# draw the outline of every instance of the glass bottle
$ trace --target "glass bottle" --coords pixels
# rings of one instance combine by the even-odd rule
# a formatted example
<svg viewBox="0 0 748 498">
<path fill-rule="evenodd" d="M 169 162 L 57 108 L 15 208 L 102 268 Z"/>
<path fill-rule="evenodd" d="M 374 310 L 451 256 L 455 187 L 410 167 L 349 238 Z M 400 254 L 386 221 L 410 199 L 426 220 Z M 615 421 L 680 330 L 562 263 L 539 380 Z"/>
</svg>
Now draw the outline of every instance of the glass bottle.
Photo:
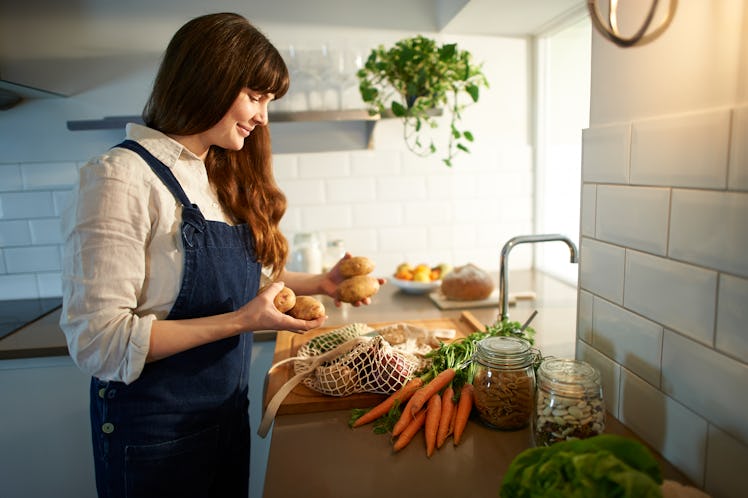
<svg viewBox="0 0 748 498">
<path fill-rule="evenodd" d="M 533 428 L 535 446 L 548 446 L 556 442 L 571 439 L 582 439 L 602 433 L 605 426 L 605 408 L 599 371 L 587 362 L 576 360 L 554 358 L 543 361 L 538 369 L 537 378 L 538 387 L 536 394 Z"/>
<path fill-rule="evenodd" d="M 489 427 L 505 430 L 520 429 L 529 425 L 533 412 L 533 402 L 535 387 L 534 361 L 536 356 L 529 342 L 521 338 L 501 336 L 483 338 L 478 342 L 474 356 L 475 370 L 473 381 L 475 407 L 482 422 Z"/>
<path fill-rule="evenodd" d="M 304 272 L 317 274 L 322 272 L 322 256 L 319 241 L 317 237 L 314 233 L 297 233 L 294 237 L 293 246 L 294 248 L 288 265 L 290 271 Z"/>
</svg>

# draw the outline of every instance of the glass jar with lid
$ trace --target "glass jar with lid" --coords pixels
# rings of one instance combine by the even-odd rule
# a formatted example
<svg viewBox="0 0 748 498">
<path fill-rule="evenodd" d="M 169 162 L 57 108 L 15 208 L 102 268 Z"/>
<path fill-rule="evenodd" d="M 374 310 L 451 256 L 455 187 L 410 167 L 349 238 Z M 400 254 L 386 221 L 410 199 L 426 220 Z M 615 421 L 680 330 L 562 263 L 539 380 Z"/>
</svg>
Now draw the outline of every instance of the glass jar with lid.
<svg viewBox="0 0 748 498">
<path fill-rule="evenodd" d="M 474 356 L 475 371 L 473 381 L 475 407 L 482 422 L 489 427 L 504 430 L 515 430 L 528 426 L 531 420 L 535 387 L 534 363 L 536 355 L 529 342 L 520 338 L 505 336 L 486 337 L 478 342 Z"/>
<path fill-rule="evenodd" d="M 556 442 L 572 439 L 582 439 L 602 433 L 605 426 L 605 408 L 599 371 L 587 362 L 576 360 L 551 358 L 542 362 L 537 373 L 537 387 L 533 428 L 535 446 L 548 446 Z"/>
</svg>

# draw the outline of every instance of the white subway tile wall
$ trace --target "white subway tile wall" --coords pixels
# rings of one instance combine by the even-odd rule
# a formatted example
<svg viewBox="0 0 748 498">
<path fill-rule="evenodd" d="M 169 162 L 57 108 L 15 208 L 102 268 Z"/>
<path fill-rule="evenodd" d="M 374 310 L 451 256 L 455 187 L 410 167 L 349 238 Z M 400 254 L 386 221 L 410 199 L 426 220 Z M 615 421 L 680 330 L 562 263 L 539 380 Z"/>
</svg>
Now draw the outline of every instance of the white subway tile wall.
<svg viewBox="0 0 748 498">
<path fill-rule="evenodd" d="M 624 307 L 683 333 L 709 346 L 713 345 L 715 307 L 718 272 L 631 250 L 627 250 L 627 254 L 624 290 Z"/>
<path fill-rule="evenodd" d="M 620 304 L 623 302 L 625 257 L 625 248 L 605 243 L 589 238 L 583 238 L 581 244 L 581 253 L 585 258 L 584 263 L 580 267 L 580 281 L 581 287 L 607 299 Z"/>
<path fill-rule="evenodd" d="M 746 306 L 748 306 L 748 280 L 728 275 L 721 274 L 718 294 L 719 298 L 717 309 L 716 340 L 716 349 L 734 358 L 745 360 L 748 356 L 748 333 L 746 333 Z"/>
<path fill-rule="evenodd" d="M 621 376 L 620 419 L 629 427 L 640 434 L 657 450 L 695 482 L 702 482 L 706 453 L 706 439 L 708 426 L 706 421 L 681 404 L 665 395 L 650 384 L 623 367 Z M 683 437 L 686 433 L 690 437 Z"/>
<path fill-rule="evenodd" d="M 631 129 L 630 125 L 609 125 L 585 129 L 582 134 L 583 140 L 583 149 L 582 159 L 583 163 L 582 176 L 584 182 L 613 183 L 627 183 L 629 176 L 629 168 Z"/>
<path fill-rule="evenodd" d="M 670 241 L 669 254 L 671 258 L 739 275 L 748 275 L 748 214 L 748 194 L 741 192 L 731 192 L 673 189 L 672 200 L 672 208 L 673 214 L 670 229 Z"/>
<path fill-rule="evenodd" d="M 512 236 L 532 232 L 532 204 L 531 155 L 526 144 L 502 146 L 502 152 L 477 150 L 474 156 L 463 155 L 451 169 L 434 159 L 419 159 L 405 150 L 372 150 L 276 155 L 273 162 L 276 179 L 288 198 L 288 209 L 280 226 L 291 244 L 296 232 L 315 231 L 323 241 L 342 238 L 348 250 L 355 254 L 365 254 L 377 261 L 377 274 L 388 277 L 402 261 L 459 264 L 472 262 L 490 270 L 498 270 L 500 247 Z M 69 201 L 81 162 L 0 164 L 0 297 L 8 299 L 60 296 L 60 255 L 62 242 L 59 230 L 59 215 Z M 512 269 L 527 268 L 532 264 L 531 256 L 517 253 L 512 262 Z"/>
<path fill-rule="evenodd" d="M 576 357 L 589 363 L 599 370 L 601 377 L 601 382 L 607 411 L 620 419 L 621 415 L 619 410 L 620 402 L 619 397 L 620 393 L 621 365 L 617 363 L 582 340 L 578 340 L 576 353 Z"/>
<path fill-rule="evenodd" d="M 728 434 L 711 424 L 709 428 L 707 458 L 708 464 L 706 469 L 705 486 L 711 492 L 713 497 L 740 497 L 745 495 L 745 488 L 735 476 L 743 475 L 746 470 L 746 462 L 748 462 L 748 446 L 744 445 Z"/>
<path fill-rule="evenodd" d="M 660 380 L 660 361 L 662 349 L 662 341 L 663 327 L 595 296 L 593 303 L 592 345 L 604 354 L 641 377 L 654 386 L 659 386 Z"/>
<path fill-rule="evenodd" d="M 668 189 L 659 188 L 600 185 L 597 189 L 597 204 L 595 216 L 595 233 L 598 239 L 657 254 L 664 255 L 667 249 L 667 235 L 670 198 Z M 626 206 L 626 210 L 620 210 L 621 206 Z"/>
<path fill-rule="evenodd" d="M 733 110 L 732 125 L 731 150 L 729 163 L 728 186 L 729 190 L 748 190 L 748 142 L 745 138 L 748 134 L 748 106 L 742 106 Z"/>
<path fill-rule="evenodd" d="M 745 482 L 744 474 L 748 453 L 748 344 L 748 197 L 746 190 L 748 110 L 743 106 L 642 119 L 627 123 L 593 127 L 584 131 L 580 278 L 577 358 L 587 360 L 601 370 L 608 408 L 699 485 L 716 496 L 743 496 L 735 483 Z"/>
<path fill-rule="evenodd" d="M 589 344 L 592 344 L 593 322 L 594 318 L 593 311 L 594 296 L 588 292 L 584 291 L 580 291 L 578 297 L 577 330 L 577 338 Z"/>
<path fill-rule="evenodd" d="M 594 237 L 596 234 L 596 211 L 597 189 L 596 185 L 592 184 L 586 184 L 582 186 L 581 199 L 581 219 L 580 228 L 581 236 L 585 236 Z"/>
<path fill-rule="evenodd" d="M 727 181 L 727 162 L 729 149 L 730 127 L 730 109 L 710 112 L 686 114 L 635 122 L 632 127 L 630 184 L 675 186 L 701 188 L 725 188 Z"/>
<path fill-rule="evenodd" d="M 748 441 L 748 426 L 745 415 L 748 411 L 748 399 L 746 387 L 748 376 L 748 364 L 726 357 L 720 353 L 711 349 L 705 349 L 701 344 L 667 329 L 663 341 L 662 376 L 662 388 L 665 393 L 678 400 L 725 431 L 744 441 Z"/>
</svg>

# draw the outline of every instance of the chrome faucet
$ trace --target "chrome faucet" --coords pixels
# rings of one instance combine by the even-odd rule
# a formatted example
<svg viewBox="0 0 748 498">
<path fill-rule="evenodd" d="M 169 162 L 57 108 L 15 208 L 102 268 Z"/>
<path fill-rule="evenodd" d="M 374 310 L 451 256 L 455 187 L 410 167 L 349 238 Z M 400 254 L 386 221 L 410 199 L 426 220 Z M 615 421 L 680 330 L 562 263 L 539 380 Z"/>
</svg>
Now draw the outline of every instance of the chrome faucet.
<svg viewBox="0 0 748 498">
<path fill-rule="evenodd" d="M 526 243 L 534 243 L 552 241 L 561 241 L 566 243 L 569 247 L 571 254 L 570 263 L 578 263 L 578 251 L 577 247 L 571 239 L 561 234 L 538 234 L 536 235 L 527 235 L 517 236 L 512 238 L 506 242 L 501 251 L 500 264 L 499 287 L 499 320 L 508 319 L 508 260 L 509 254 L 513 247 L 519 244 Z"/>
</svg>

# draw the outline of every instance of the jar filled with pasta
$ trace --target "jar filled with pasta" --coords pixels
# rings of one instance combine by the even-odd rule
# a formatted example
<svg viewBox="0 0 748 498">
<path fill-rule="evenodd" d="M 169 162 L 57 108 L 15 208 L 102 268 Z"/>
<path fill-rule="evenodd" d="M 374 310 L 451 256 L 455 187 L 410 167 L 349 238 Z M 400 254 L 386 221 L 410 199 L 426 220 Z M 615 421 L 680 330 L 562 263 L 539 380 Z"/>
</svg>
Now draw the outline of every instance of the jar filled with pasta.
<svg viewBox="0 0 748 498">
<path fill-rule="evenodd" d="M 474 356 L 475 370 L 473 381 L 475 407 L 481 421 L 489 427 L 504 430 L 516 430 L 527 426 L 532 419 L 535 384 L 534 362 L 536 355 L 529 342 L 520 338 L 499 336 L 485 338 L 478 342 Z"/>
<path fill-rule="evenodd" d="M 597 435 L 603 432 L 605 425 L 605 408 L 599 371 L 587 362 L 567 359 L 547 359 L 541 363 L 538 371 L 533 434 L 536 446 L 548 446 L 556 442 L 572 439 L 581 439 Z"/>
</svg>

